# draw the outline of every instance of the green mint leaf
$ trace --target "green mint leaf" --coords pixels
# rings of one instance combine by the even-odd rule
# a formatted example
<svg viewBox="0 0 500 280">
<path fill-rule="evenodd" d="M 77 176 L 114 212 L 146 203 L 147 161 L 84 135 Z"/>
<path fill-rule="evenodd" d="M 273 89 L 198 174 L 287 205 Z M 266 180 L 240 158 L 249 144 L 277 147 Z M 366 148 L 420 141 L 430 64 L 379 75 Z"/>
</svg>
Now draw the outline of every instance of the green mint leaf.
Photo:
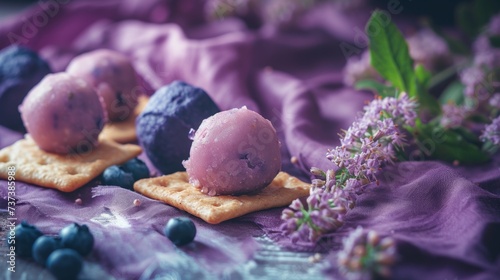
<svg viewBox="0 0 500 280">
<path fill-rule="evenodd" d="M 415 74 L 417 78 L 417 80 L 420 84 L 422 86 L 426 89 L 429 82 L 432 77 L 432 74 L 421 64 L 417 64 L 415 68 Z"/>
<path fill-rule="evenodd" d="M 369 79 L 359 81 L 355 84 L 355 88 L 359 90 L 370 90 L 383 97 L 391 96 L 392 97 L 398 96 L 399 93 L 398 93 L 397 89 L 391 86 L 388 86 L 377 81 Z"/>
<path fill-rule="evenodd" d="M 453 103 L 457 105 L 462 105 L 464 102 L 464 94 L 463 96 L 465 86 L 460 82 L 456 81 L 452 83 L 443 91 L 443 92 L 439 99 L 440 103 L 443 104 Z"/>
<path fill-rule="evenodd" d="M 394 23 L 393 24 L 383 11 L 375 10 L 372 15 L 366 26 L 366 32 L 369 36 L 371 61 L 372 66 L 378 71 L 381 76 L 390 82 L 399 90 L 407 92 L 410 97 L 417 97 L 417 84 L 415 74 L 413 70 L 413 61 L 409 54 L 408 47 L 406 42 L 403 36 Z"/>
<path fill-rule="evenodd" d="M 490 159 L 489 155 L 485 152 L 477 145 L 468 141 L 468 138 L 473 136 L 466 131 L 445 130 L 436 122 L 432 122 L 424 124 L 417 120 L 414 134 L 416 137 L 417 146 L 424 155 L 432 158 L 449 162 L 452 162 L 456 160 L 461 164 L 466 164 L 464 165 L 484 163 Z"/>
</svg>

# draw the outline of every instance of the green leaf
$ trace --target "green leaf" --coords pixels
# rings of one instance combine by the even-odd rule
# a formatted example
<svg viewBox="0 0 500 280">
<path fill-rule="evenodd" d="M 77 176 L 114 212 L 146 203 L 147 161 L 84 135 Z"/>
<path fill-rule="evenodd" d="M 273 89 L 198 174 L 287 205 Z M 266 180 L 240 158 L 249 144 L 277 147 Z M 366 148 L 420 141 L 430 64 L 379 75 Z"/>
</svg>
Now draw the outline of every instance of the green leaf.
<svg viewBox="0 0 500 280">
<path fill-rule="evenodd" d="M 355 88 L 359 90 L 370 90 L 383 97 L 387 97 L 389 96 L 393 97 L 398 95 L 398 93 L 397 89 L 391 86 L 388 86 L 377 81 L 369 79 L 359 81 L 355 84 Z"/>
<path fill-rule="evenodd" d="M 403 36 L 394 23 L 393 24 L 383 11 L 375 10 L 372 15 L 366 26 L 366 32 L 369 36 L 371 61 L 372 66 L 378 71 L 381 76 L 392 83 L 399 90 L 407 92 L 409 96 L 414 97 L 417 95 L 416 77 L 413 68 L 413 61 L 409 54 L 408 47 L 406 42 Z"/>
<path fill-rule="evenodd" d="M 443 91 L 443 92 L 439 99 L 440 103 L 443 104 L 453 103 L 457 105 L 462 105 L 464 101 L 464 96 L 463 92 L 465 87 L 461 82 L 456 81 L 452 83 Z"/>
<path fill-rule="evenodd" d="M 417 140 L 417 145 L 422 153 L 431 158 L 452 162 L 456 160 L 461 164 L 476 164 L 485 162 L 490 159 L 489 155 L 485 152 L 481 150 L 479 146 L 466 140 L 472 136 L 464 131 L 460 132 L 452 130 L 445 130 L 436 122 L 431 122 L 427 124 L 423 124 L 418 120 L 416 123 L 416 127 L 414 134 Z M 466 135 L 462 135 L 462 133 L 466 133 Z"/>
<path fill-rule="evenodd" d="M 417 81 L 425 88 L 427 88 L 427 86 L 432 76 L 432 74 L 421 64 L 417 64 L 415 68 L 415 74 L 417 78 Z"/>
</svg>

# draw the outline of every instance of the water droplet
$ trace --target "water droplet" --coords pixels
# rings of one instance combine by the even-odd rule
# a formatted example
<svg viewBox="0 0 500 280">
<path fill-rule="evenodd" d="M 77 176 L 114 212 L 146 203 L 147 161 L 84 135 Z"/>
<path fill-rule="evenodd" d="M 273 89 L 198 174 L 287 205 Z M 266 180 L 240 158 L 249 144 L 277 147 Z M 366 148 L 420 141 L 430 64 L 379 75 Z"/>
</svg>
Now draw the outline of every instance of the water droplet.
<svg viewBox="0 0 500 280">
<path fill-rule="evenodd" d="M 194 140 L 195 134 L 196 134 L 196 130 L 192 128 L 191 128 L 188 133 L 188 137 L 190 140 Z"/>
</svg>

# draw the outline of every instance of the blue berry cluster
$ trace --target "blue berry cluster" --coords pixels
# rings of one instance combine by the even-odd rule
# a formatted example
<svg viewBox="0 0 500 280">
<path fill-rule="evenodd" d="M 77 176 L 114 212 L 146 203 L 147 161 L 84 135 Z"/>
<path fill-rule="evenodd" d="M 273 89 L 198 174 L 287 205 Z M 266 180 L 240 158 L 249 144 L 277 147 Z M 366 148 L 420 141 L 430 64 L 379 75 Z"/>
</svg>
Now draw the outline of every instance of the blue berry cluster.
<svg viewBox="0 0 500 280">
<path fill-rule="evenodd" d="M 76 279 L 83 266 L 83 258 L 91 252 L 94 244 L 94 238 L 86 225 L 80 225 L 76 223 L 71 224 L 63 228 L 60 232 L 58 236 L 53 236 L 45 235 L 34 226 L 24 222 L 15 227 L 16 240 L 20 240 L 16 248 L 16 252 L 20 257 L 27 258 L 33 258 L 34 261 L 45 267 L 54 275 L 56 279 Z"/>
<path fill-rule="evenodd" d="M 150 173 L 148 168 L 144 162 L 137 158 L 135 158 L 127 162 L 122 165 L 114 165 L 109 167 L 103 172 L 102 177 L 102 183 L 105 185 L 115 185 L 126 189 L 133 190 L 133 184 L 138 180 L 150 177 Z"/>
</svg>

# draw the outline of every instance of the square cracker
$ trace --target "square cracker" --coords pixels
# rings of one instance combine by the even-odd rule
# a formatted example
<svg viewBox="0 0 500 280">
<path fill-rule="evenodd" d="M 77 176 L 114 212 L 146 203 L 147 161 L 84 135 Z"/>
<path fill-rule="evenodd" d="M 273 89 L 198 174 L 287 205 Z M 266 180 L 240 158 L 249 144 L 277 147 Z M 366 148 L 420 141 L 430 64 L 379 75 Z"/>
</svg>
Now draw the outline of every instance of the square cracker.
<svg viewBox="0 0 500 280">
<path fill-rule="evenodd" d="M 114 165 L 123 163 L 137 156 L 141 153 L 141 149 L 138 145 L 129 144 L 123 145 L 107 139 L 100 139 L 99 143 L 96 148 L 89 152 L 84 154 L 76 154 L 62 155 L 46 152 L 40 149 L 31 138 L 27 138 L 18 141 L 12 145 L 0 150 L 0 178 L 8 179 L 8 166 L 16 166 L 15 179 L 17 180 L 49 188 L 53 188 L 65 192 L 71 192 L 84 185 L 99 175 L 108 167 Z"/>
<path fill-rule="evenodd" d="M 119 143 L 128 143 L 133 142 L 137 140 L 135 124 L 136 119 L 140 113 L 144 110 L 149 100 L 148 96 L 142 95 L 138 97 L 138 103 L 134 110 L 133 114 L 123 121 L 119 122 L 110 122 L 105 125 L 99 137 L 113 140 Z"/>
<path fill-rule="evenodd" d="M 178 172 L 173 174 L 160 177 L 140 180 L 134 184 L 134 190 L 146 196 L 166 203 L 198 217 L 211 224 L 215 224 L 253 212 L 276 207 L 288 206 L 294 199 L 309 195 L 310 184 L 303 182 L 296 178 L 284 172 L 280 172 L 268 186 L 255 194 L 232 196 L 227 195 L 223 196 L 208 196 L 192 185 L 188 182 L 189 178 L 186 172 Z"/>
</svg>

